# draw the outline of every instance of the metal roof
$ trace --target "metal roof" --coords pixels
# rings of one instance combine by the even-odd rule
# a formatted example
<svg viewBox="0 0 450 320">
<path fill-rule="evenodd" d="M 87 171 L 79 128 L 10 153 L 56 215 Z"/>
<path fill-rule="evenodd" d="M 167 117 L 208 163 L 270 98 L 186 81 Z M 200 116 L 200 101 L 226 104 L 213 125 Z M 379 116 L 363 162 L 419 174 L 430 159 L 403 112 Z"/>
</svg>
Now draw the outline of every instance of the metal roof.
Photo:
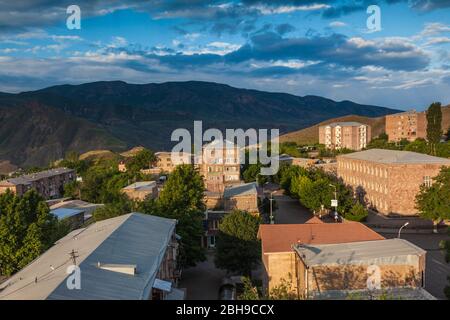
<svg viewBox="0 0 450 320">
<path fill-rule="evenodd" d="M 450 165 L 450 159 L 442 158 L 419 153 L 407 151 L 403 151 L 380 149 L 371 149 L 363 151 L 342 155 L 340 155 L 336 158 L 345 158 L 352 159 L 369 161 L 381 163 L 404 164 L 437 164 Z"/>
<path fill-rule="evenodd" d="M 387 264 L 401 264 L 416 265 L 420 256 L 424 255 L 426 251 L 403 239 L 387 239 L 380 240 L 357 242 L 336 244 L 316 245 L 295 245 L 294 249 L 308 267 L 322 265 L 371 264 L 376 264 L 380 265 Z"/>
<path fill-rule="evenodd" d="M 248 183 L 236 185 L 228 187 L 225 188 L 224 193 L 224 198 L 230 198 L 238 196 L 250 195 L 257 194 L 257 190 L 255 181 L 250 183 Z"/>
<path fill-rule="evenodd" d="M 80 214 L 84 213 L 84 211 L 82 210 L 66 208 L 59 208 L 49 211 L 59 219 L 63 219 Z"/>
<path fill-rule="evenodd" d="M 129 190 L 140 190 L 151 189 L 155 187 L 156 186 L 156 182 L 154 181 L 139 181 L 141 182 L 136 182 L 125 187 L 122 189 Z"/>
<path fill-rule="evenodd" d="M 131 213 L 125 215 L 101 221 L 82 229 L 76 230 L 59 240 L 56 244 L 19 272 L 0 285 L 0 299 L 148 299 L 160 265 L 175 228 L 176 220 L 137 213 Z M 66 270 L 72 263 L 69 253 L 73 250 L 77 252 L 77 263 L 81 271 L 81 289 L 69 290 L 66 285 Z M 102 269 L 97 266 L 100 264 L 133 264 L 137 266 L 136 274 L 132 275 Z"/>
<path fill-rule="evenodd" d="M 353 121 L 350 121 L 346 122 L 336 122 L 324 125 L 322 126 L 324 127 L 328 126 L 332 127 L 341 126 L 366 126 L 368 125 L 358 122 Z"/>
<path fill-rule="evenodd" d="M 42 171 L 35 173 L 24 175 L 14 178 L 7 179 L 6 181 L 16 185 L 23 184 L 29 184 L 33 181 L 36 181 L 45 178 L 47 178 L 60 175 L 61 174 L 75 172 L 75 171 L 76 170 L 63 167 L 59 168 L 58 168 Z"/>
</svg>

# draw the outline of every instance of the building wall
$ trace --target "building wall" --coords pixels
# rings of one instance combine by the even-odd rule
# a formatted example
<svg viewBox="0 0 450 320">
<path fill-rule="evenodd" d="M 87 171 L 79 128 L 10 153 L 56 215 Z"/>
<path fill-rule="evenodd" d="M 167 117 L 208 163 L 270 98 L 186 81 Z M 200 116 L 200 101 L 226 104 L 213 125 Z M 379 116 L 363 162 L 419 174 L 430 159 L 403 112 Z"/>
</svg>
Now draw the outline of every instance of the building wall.
<svg viewBox="0 0 450 320">
<path fill-rule="evenodd" d="M 344 182 L 352 187 L 356 195 L 360 200 L 364 200 L 369 207 L 385 215 L 393 214 L 396 215 L 417 215 L 417 210 L 415 207 L 415 197 L 420 190 L 420 186 L 424 183 L 431 183 L 431 179 L 440 173 L 441 164 L 386 164 L 338 157 L 338 164 L 337 171 L 338 175 Z"/>
<path fill-rule="evenodd" d="M 385 130 L 390 142 L 396 142 L 406 138 L 409 141 L 413 141 L 418 138 L 426 138 L 426 128 L 427 124 L 425 112 L 420 112 L 410 111 L 386 116 L 386 121 Z"/>
<path fill-rule="evenodd" d="M 296 286 L 297 282 L 296 280 L 295 257 L 295 252 L 286 252 L 284 253 L 267 253 L 262 255 L 263 267 L 264 265 L 263 272 L 264 272 L 263 279 L 263 288 L 266 292 L 270 292 L 274 288 L 280 285 L 282 282 L 284 280 L 292 284 L 291 288 L 292 292 L 296 292 Z"/>
<path fill-rule="evenodd" d="M 203 148 L 203 160 L 201 168 L 201 172 L 204 178 L 205 183 L 205 187 L 208 191 L 215 192 L 223 192 L 226 185 L 238 184 L 240 180 L 240 174 L 239 151 L 237 147 L 233 149 L 227 150 L 227 148 L 210 148 L 212 149 Z"/>
<path fill-rule="evenodd" d="M 370 142 L 371 138 L 371 130 L 370 126 L 362 124 L 358 125 L 337 125 L 329 124 L 331 125 L 319 126 L 319 143 L 324 144 L 327 148 L 332 149 L 338 149 L 345 148 L 353 150 L 360 150 L 366 146 Z"/>
<path fill-rule="evenodd" d="M 175 154 L 177 158 L 175 161 L 172 161 L 172 152 L 159 152 L 155 154 L 157 159 L 156 166 L 160 171 L 160 172 L 164 172 L 171 173 L 176 167 L 176 166 L 184 164 L 193 164 L 192 155 L 188 153 L 181 153 Z"/>
<path fill-rule="evenodd" d="M 158 197 L 158 189 L 156 185 L 150 190 L 146 188 L 147 189 L 140 190 L 142 189 L 122 189 L 122 190 L 130 199 L 142 201 L 148 196 L 149 196 L 153 199 L 154 199 Z"/>
<path fill-rule="evenodd" d="M 299 292 L 307 292 L 309 296 L 333 290 L 362 290 L 367 289 L 367 283 L 369 275 L 368 270 L 369 264 L 365 265 L 342 265 L 338 266 L 334 265 L 315 266 L 308 269 L 306 274 L 308 278 L 307 289 L 304 282 L 299 281 Z M 381 278 L 381 289 L 404 287 L 422 287 L 422 282 L 423 270 L 419 266 L 405 265 L 379 265 Z M 304 266 L 299 269 L 304 271 Z"/>
<path fill-rule="evenodd" d="M 221 194 L 217 194 L 212 195 L 210 194 L 205 196 L 205 202 L 207 209 L 213 209 L 218 210 L 223 208 L 224 207 L 224 203 L 223 198 Z"/>
<path fill-rule="evenodd" d="M 255 194 L 238 196 L 227 199 L 225 199 L 224 204 L 224 210 L 227 211 L 238 210 L 242 210 L 254 213 L 254 212 L 258 212 L 258 204 L 257 200 L 258 198 L 256 192 Z"/>
</svg>

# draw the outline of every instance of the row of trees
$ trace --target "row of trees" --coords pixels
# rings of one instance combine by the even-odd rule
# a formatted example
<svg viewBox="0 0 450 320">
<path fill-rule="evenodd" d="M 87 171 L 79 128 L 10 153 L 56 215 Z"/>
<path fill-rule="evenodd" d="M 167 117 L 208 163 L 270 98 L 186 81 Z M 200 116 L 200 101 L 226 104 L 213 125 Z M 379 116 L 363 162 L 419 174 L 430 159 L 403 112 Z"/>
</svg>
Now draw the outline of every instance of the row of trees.
<svg viewBox="0 0 450 320">
<path fill-rule="evenodd" d="M 21 198 L 8 191 L 0 196 L 0 275 L 9 275 L 21 269 L 37 257 L 68 231 L 69 227 L 66 223 L 58 221 L 55 216 L 51 214 L 47 205 L 43 198 L 37 194 L 35 190 L 29 190 Z"/>
</svg>

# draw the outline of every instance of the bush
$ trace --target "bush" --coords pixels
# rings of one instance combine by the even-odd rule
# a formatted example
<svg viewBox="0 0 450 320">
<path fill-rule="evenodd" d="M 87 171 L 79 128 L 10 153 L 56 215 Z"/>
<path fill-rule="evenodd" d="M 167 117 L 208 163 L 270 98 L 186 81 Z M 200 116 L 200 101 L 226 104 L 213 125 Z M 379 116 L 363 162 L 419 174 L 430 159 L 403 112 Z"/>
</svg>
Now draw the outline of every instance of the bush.
<svg viewBox="0 0 450 320">
<path fill-rule="evenodd" d="M 361 203 L 357 202 L 352 207 L 349 213 L 345 214 L 345 219 L 349 220 L 354 221 L 360 222 L 365 221 L 368 215 L 368 210 L 364 208 L 364 207 Z"/>
</svg>

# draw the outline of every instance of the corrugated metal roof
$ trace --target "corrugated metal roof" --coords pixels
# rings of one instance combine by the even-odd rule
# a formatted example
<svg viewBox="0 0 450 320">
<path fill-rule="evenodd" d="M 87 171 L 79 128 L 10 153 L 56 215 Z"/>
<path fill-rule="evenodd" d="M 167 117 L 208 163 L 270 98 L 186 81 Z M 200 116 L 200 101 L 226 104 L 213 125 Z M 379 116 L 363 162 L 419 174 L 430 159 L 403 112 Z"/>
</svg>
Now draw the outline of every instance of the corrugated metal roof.
<svg viewBox="0 0 450 320">
<path fill-rule="evenodd" d="M 175 220 L 138 213 L 131 213 L 125 215 L 95 223 L 86 228 L 73 231 L 39 257 L 0 286 L 0 299 L 148 299 L 153 283 L 176 224 Z M 77 251 L 77 262 L 81 271 L 81 289 L 69 290 L 66 285 L 66 268 L 72 264 L 69 254 L 71 250 Z M 137 264 L 137 274 L 131 275 L 105 270 L 98 268 L 98 261 L 102 264 Z M 37 276 L 38 281 L 34 283 Z"/>
<path fill-rule="evenodd" d="M 308 267 L 320 265 L 334 265 L 357 264 L 416 264 L 420 256 L 427 252 L 404 239 L 387 239 L 381 240 L 321 245 L 295 245 L 294 249 L 299 255 Z"/>
<path fill-rule="evenodd" d="M 369 161 L 382 163 L 405 164 L 435 164 L 450 165 L 450 159 L 442 158 L 419 153 L 407 151 L 403 151 L 380 149 L 371 149 L 367 150 L 343 155 L 340 155 L 336 158 L 344 158 Z"/>
<path fill-rule="evenodd" d="M 136 182 L 125 187 L 122 189 L 131 190 L 129 189 L 134 190 L 151 189 L 155 187 L 156 186 L 156 182 L 154 181 L 139 181 L 141 182 Z"/>
<path fill-rule="evenodd" d="M 236 185 L 228 187 L 225 188 L 224 193 L 224 198 L 230 198 L 238 196 L 250 195 L 257 194 L 257 190 L 255 181 L 250 183 L 248 183 Z"/>
</svg>

